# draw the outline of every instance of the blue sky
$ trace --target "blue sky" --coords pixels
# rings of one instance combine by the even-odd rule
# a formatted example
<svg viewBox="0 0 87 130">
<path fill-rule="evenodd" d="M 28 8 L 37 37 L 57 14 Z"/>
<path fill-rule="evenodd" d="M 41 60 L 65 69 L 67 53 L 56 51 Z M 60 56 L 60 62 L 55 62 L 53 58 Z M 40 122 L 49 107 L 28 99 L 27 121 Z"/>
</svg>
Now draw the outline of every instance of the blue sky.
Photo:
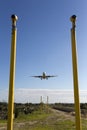
<svg viewBox="0 0 87 130">
<path fill-rule="evenodd" d="M 84 1 L 80 0 L 65 0 L 67 1 L 61 0 L 22 0 L 9 1 L 3 0 L 0 4 L 0 36 L 1 34 L 0 41 L 0 60 L 1 58 L 0 67 L 0 88 L 1 90 L 5 90 L 9 88 L 9 78 L 10 58 L 11 36 L 11 18 L 10 18 L 12 14 L 16 14 L 18 16 L 17 27 L 17 45 L 16 64 L 15 87 L 15 89 L 23 88 L 28 89 L 53 89 L 72 90 L 73 88 L 72 64 L 71 47 L 71 34 L 70 30 L 72 26 L 71 22 L 70 21 L 70 16 L 74 14 L 78 15 L 77 16 L 76 29 L 77 49 L 78 53 L 78 70 L 79 82 L 79 86 L 81 90 L 86 90 L 87 82 L 87 42 L 86 44 L 87 38 L 87 27 L 86 29 L 87 23 L 87 18 L 86 14 L 87 10 L 86 4 L 87 6 L 87 1 L 85 0 Z M 52 74 L 57 75 L 59 76 L 55 78 L 51 78 L 47 80 L 43 80 L 31 78 L 30 76 L 35 75 L 41 75 L 44 70 L 47 74 Z"/>
</svg>

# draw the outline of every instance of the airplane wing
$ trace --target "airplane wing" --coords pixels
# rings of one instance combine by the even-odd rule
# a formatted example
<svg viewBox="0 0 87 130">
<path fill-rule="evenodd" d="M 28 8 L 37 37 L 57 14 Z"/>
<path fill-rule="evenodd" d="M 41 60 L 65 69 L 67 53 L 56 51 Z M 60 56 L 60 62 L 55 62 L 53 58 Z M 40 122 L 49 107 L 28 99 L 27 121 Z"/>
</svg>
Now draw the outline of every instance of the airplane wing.
<svg viewBox="0 0 87 130">
<path fill-rule="evenodd" d="M 38 78 L 42 78 L 42 76 L 30 76 L 33 77 Z"/>
<path fill-rule="evenodd" d="M 47 75 L 46 77 L 48 78 L 53 77 L 57 77 L 57 75 Z"/>
</svg>

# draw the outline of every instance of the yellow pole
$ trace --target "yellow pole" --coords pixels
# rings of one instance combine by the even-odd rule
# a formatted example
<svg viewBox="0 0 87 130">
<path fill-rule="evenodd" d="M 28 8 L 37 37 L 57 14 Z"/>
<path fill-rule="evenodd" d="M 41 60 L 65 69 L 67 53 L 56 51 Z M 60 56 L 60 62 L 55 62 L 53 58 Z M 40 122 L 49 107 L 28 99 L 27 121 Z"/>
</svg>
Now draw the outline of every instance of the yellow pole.
<svg viewBox="0 0 87 130">
<path fill-rule="evenodd" d="M 81 130 L 82 129 L 81 126 L 81 121 L 80 110 L 79 95 L 78 81 L 78 77 L 77 62 L 76 47 L 76 42 L 75 33 L 75 29 L 76 25 L 75 24 L 76 20 L 76 16 L 74 14 L 73 17 L 72 15 L 70 19 L 72 23 L 71 34 L 72 49 L 72 59 L 73 73 L 73 77 L 74 91 L 74 96 L 75 108 L 76 118 L 75 116 L 76 120 L 76 130 Z"/>
<path fill-rule="evenodd" d="M 9 85 L 9 92 L 8 107 L 8 119 L 7 126 L 7 130 L 13 130 L 13 123 L 14 113 L 13 115 L 14 111 L 14 86 L 15 74 L 15 70 L 16 56 L 16 23 L 17 19 L 18 19 L 16 15 L 12 15 L 11 17 L 12 21 L 12 33 L 11 46 L 11 50 L 10 65 L 10 70 Z"/>
</svg>

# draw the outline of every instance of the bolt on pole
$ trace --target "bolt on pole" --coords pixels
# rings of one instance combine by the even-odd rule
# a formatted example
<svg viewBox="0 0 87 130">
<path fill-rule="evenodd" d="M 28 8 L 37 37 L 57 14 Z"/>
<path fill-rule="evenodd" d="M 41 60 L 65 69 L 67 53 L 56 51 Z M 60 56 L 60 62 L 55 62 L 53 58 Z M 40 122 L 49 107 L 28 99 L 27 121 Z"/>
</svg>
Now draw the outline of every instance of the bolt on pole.
<svg viewBox="0 0 87 130">
<path fill-rule="evenodd" d="M 18 19 L 16 15 L 12 15 L 11 17 L 12 21 L 12 31 L 11 44 L 11 48 L 10 63 L 10 70 L 9 85 L 9 91 L 8 106 L 8 119 L 7 126 L 7 130 L 13 130 L 13 125 L 14 111 L 14 87 L 15 75 L 15 71 L 16 57 L 16 32 L 17 34 L 16 27 L 16 22 Z"/>
<path fill-rule="evenodd" d="M 71 22 L 72 22 L 71 34 L 71 38 L 72 50 L 72 60 L 73 74 L 73 78 L 74 92 L 74 96 L 75 108 L 75 112 L 76 116 L 75 114 L 76 118 L 75 116 L 76 120 L 76 130 L 82 130 L 81 125 L 81 121 L 80 108 L 79 97 L 79 93 L 78 78 L 78 72 L 77 68 L 78 70 L 77 65 L 77 56 L 76 52 L 77 54 L 76 45 L 76 40 L 75 31 L 76 23 L 75 25 L 76 20 L 76 16 L 74 15 L 70 17 Z"/>
</svg>

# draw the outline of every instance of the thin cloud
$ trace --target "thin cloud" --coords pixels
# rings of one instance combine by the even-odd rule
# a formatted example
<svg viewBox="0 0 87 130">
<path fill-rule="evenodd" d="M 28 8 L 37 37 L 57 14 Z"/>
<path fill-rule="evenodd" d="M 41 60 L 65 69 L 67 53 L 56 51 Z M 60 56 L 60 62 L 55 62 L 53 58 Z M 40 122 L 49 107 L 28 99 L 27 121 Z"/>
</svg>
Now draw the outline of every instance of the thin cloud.
<svg viewBox="0 0 87 130">
<path fill-rule="evenodd" d="M 73 90 L 66 90 L 50 89 L 32 89 L 18 88 L 20 89 L 15 89 L 15 102 L 25 103 L 27 102 L 36 103 L 40 103 L 40 99 L 42 95 L 42 99 L 45 104 L 47 101 L 47 95 L 49 98 L 49 103 L 58 103 L 56 102 L 65 103 L 74 103 L 74 94 Z M 1 93 L 0 96 L 0 101 L 8 101 L 8 90 L 1 90 L 0 93 Z M 85 92 L 85 90 L 81 90 L 83 91 L 80 91 L 80 102 L 81 102 L 85 103 L 87 98 L 87 89 Z"/>
</svg>

